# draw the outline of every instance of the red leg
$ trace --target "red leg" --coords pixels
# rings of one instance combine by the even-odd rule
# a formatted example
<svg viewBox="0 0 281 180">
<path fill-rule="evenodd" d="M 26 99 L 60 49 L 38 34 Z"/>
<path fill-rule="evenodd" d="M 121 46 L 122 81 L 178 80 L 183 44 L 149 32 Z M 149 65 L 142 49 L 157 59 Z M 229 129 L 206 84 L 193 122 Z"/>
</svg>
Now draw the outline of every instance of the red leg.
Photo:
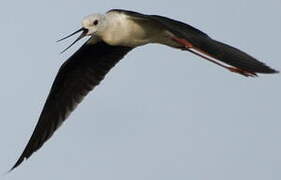
<svg viewBox="0 0 281 180">
<path fill-rule="evenodd" d="M 183 47 L 190 49 L 188 48 L 193 48 L 193 45 L 189 42 L 187 40 L 175 37 L 172 37 L 172 41 L 173 40 L 183 45 L 185 46 Z"/>
<path fill-rule="evenodd" d="M 214 60 L 215 59 L 215 58 L 209 54 L 193 46 L 192 43 L 188 42 L 187 40 L 175 37 L 172 37 L 172 41 L 173 40 L 183 45 L 188 51 L 205 59 L 220 66 L 229 70 L 229 71 L 243 75 L 247 77 L 251 76 L 252 77 L 257 76 L 257 74 L 253 72 L 242 70 L 242 69 L 230 66 L 227 66 Z M 193 49 L 196 50 L 196 51 L 191 50 Z M 203 54 L 206 55 L 206 56 L 201 55 Z M 214 58 L 214 59 L 210 59 L 213 58 Z M 197 50 L 198 52 L 196 52 Z M 198 53 L 199 51 L 200 53 Z M 200 54 L 201 52 L 202 54 Z M 212 58 L 209 58 L 210 57 Z"/>
</svg>

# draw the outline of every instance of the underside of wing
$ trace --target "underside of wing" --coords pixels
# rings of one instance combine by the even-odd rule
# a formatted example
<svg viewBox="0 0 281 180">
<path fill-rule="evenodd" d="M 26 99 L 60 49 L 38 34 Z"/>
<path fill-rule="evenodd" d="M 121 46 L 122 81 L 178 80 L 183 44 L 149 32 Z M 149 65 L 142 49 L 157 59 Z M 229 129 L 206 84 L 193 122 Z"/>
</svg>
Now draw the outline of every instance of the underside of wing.
<svg viewBox="0 0 281 180">
<path fill-rule="evenodd" d="M 89 43 L 88 41 L 73 55 L 62 65 L 54 81 L 47 99 L 40 116 L 39 120 L 31 137 L 22 154 L 11 170 L 12 170 L 22 163 L 24 159 L 29 157 L 37 150 L 52 136 L 55 131 L 88 93 L 96 86 L 97 86 L 107 73 L 123 56 L 129 52 L 132 48 L 116 46 L 111 46 L 101 41 L 94 44 Z"/>
</svg>

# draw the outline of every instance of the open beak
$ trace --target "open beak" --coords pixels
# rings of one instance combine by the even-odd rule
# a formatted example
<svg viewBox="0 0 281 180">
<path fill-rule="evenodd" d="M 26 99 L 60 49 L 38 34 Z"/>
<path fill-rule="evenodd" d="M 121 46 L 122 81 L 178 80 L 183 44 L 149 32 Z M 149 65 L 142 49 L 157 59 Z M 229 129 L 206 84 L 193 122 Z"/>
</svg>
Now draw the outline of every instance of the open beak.
<svg viewBox="0 0 281 180">
<path fill-rule="evenodd" d="M 69 35 L 64 37 L 61 39 L 60 39 L 57 41 L 55 42 L 59 42 L 68 38 L 82 31 L 82 32 L 78 38 L 65 49 L 60 53 L 63 53 L 76 43 L 78 41 L 87 35 L 88 31 L 89 30 L 83 27 L 78 30 L 74 32 Z"/>
</svg>

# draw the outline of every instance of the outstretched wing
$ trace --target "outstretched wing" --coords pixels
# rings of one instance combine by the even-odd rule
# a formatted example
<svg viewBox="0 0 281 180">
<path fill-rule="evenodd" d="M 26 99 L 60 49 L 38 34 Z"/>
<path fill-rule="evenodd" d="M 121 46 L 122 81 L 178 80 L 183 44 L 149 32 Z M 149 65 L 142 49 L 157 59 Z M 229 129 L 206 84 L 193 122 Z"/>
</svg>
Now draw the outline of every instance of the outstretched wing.
<svg viewBox="0 0 281 180">
<path fill-rule="evenodd" d="M 62 65 L 54 81 L 38 122 L 30 139 L 19 159 L 11 169 L 12 170 L 21 164 L 25 158 L 29 157 L 37 150 L 52 136 L 55 131 L 82 100 L 94 87 L 98 85 L 108 72 L 123 56 L 129 52 L 132 48 L 117 46 L 111 46 L 101 41 L 95 44 L 91 44 L 89 40 L 73 55 Z"/>
<path fill-rule="evenodd" d="M 124 13 L 136 20 L 143 20 L 150 21 L 156 23 L 174 34 L 173 40 L 183 45 L 183 47 L 191 52 L 215 63 L 232 71 L 245 75 L 257 75 L 254 73 L 275 73 L 279 72 L 273 69 L 244 52 L 236 48 L 221 42 L 212 39 L 208 35 L 201 31 L 189 25 L 182 22 L 171 19 L 166 17 L 155 15 L 146 15 L 135 12 L 124 10 L 114 9 L 110 11 L 117 11 L 121 13 Z M 232 66 L 234 67 L 228 67 L 214 60 L 217 60 Z"/>
</svg>

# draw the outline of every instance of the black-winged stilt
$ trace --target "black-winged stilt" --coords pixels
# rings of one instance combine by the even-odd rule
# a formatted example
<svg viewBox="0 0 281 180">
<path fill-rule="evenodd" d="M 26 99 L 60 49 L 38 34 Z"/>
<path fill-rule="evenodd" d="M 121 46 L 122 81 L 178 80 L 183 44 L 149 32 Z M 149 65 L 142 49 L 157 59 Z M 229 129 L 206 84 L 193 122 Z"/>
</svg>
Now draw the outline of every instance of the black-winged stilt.
<svg viewBox="0 0 281 180">
<path fill-rule="evenodd" d="M 62 65 L 55 79 L 46 102 L 34 131 L 29 141 L 19 159 L 11 169 L 12 170 L 21 164 L 24 159 L 29 157 L 44 144 L 48 138 L 50 138 L 55 131 L 88 93 L 96 86 L 98 85 L 112 67 L 130 51 L 136 47 L 151 43 L 157 43 L 166 45 L 177 49 L 186 50 L 233 72 L 246 76 L 257 76 L 257 73 L 276 73 L 278 72 L 244 52 L 238 49 L 210 38 L 208 35 L 189 25 L 175 20 L 160 16 L 154 15 L 147 15 L 125 10 L 120 10 L 114 9 L 107 12 L 105 15 L 97 14 L 90 15 L 83 19 L 82 24 L 82 28 L 61 40 L 69 37 L 79 32 L 83 32 L 67 49 L 80 39 L 86 36 L 90 36 L 89 40 Z"/>
</svg>

